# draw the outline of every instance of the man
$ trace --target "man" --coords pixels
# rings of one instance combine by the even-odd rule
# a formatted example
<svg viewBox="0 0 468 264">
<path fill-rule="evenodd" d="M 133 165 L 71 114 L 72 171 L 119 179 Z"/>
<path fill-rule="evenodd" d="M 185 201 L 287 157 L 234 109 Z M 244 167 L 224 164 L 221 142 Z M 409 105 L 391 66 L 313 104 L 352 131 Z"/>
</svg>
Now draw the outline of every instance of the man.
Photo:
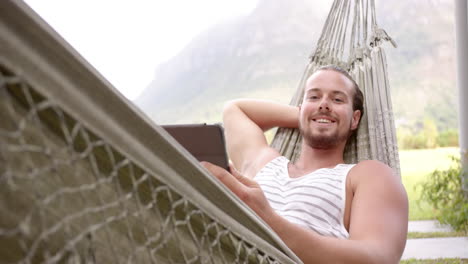
<svg viewBox="0 0 468 264">
<path fill-rule="evenodd" d="M 363 113 L 362 94 L 357 85 L 345 71 L 335 66 L 327 66 L 321 68 L 308 79 L 302 104 L 299 108 L 263 101 L 239 100 L 228 103 L 223 113 L 228 152 L 233 163 L 232 174 L 217 166 L 207 163 L 202 164 L 261 217 L 279 236 L 292 251 L 305 263 L 399 263 L 406 241 L 408 214 L 408 205 L 406 193 L 399 179 L 387 165 L 373 160 L 362 161 L 355 165 L 344 164 L 343 153 L 348 138 L 357 129 Z M 268 145 L 263 132 L 275 126 L 292 128 L 299 127 L 303 138 L 300 155 L 296 163 L 291 163 Z"/>
</svg>

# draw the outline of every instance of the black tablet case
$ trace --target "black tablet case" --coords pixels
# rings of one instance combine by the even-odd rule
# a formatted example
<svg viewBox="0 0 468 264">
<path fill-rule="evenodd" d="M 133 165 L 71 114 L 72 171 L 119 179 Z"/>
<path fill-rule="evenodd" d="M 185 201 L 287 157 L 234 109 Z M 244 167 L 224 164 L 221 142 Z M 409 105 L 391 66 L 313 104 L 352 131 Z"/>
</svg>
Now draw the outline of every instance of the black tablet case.
<svg viewBox="0 0 468 264">
<path fill-rule="evenodd" d="M 219 124 L 183 124 L 179 125 L 163 125 L 162 127 L 186 149 L 199 161 L 207 161 L 229 170 L 228 161 L 225 144 L 224 133 L 222 126 Z"/>
</svg>

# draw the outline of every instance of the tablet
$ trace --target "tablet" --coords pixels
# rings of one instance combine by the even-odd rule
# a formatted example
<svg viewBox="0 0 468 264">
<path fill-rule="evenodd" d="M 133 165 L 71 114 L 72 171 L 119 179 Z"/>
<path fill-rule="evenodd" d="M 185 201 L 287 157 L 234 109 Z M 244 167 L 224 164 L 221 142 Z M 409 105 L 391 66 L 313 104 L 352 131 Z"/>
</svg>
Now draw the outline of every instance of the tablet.
<svg viewBox="0 0 468 264">
<path fill-rule="evenodd" d="M 222 126 L 219 124 L 182 124 L 180 125 L 162 125 L 163 128 L 199 161 L 207 161 L 229 170 L 227 153 L 225 143 L 224 132 Z"/>
</svg>

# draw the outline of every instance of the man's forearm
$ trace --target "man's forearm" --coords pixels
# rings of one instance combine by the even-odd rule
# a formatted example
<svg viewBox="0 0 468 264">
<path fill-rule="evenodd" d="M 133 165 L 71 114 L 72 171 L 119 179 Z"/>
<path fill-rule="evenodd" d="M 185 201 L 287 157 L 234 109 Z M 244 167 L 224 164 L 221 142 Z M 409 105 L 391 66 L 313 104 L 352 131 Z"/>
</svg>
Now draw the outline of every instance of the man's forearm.
<svg viewBox="0 0 468 264">
<path fill-rule="evenodd" d="M 358 263 L 362 264 L 369 263 L 397 263 L 398 261 L 389 260 L 379 255 L 379 251 L 372 247 L 372 244 L 361 241 L 341 239 L 330 237 L 322 236 L 313 231 L 301 227 L 276 214 L 273 216 L 263 218 L 292 251 L 305 263 L 348 263 L 346 264 Z"/>
<path fill-rule="evenodd" d="M 237 107 L 251 120 L 260 127 L 264 131 L 274 127 L 283 127 L 298 128 L 298 122 L 299 108 L 287 105 L 261 100 L 242 99 L 240 100 L 231 101 L 226 107 Z"/>
</svg>

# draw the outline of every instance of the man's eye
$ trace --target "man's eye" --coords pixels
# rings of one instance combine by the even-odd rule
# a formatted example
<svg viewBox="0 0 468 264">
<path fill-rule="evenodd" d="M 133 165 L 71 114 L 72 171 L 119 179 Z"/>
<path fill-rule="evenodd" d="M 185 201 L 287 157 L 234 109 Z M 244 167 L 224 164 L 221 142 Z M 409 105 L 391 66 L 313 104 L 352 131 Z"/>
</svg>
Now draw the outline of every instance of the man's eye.
<svg viewBox="0 0 468 264">
<path fill-rule="evenodd" d="M 314 95 L 310 96 L 309 95 L 309 99 L 318 99 L 318 96 Z"/>
<path fill-rule="evenodd" d="M 341 102 L 339 103 L 344 102 L 344 100 L 340 98 L 337 98 L 333 99 L 337 102 Z"/>
</svg>

